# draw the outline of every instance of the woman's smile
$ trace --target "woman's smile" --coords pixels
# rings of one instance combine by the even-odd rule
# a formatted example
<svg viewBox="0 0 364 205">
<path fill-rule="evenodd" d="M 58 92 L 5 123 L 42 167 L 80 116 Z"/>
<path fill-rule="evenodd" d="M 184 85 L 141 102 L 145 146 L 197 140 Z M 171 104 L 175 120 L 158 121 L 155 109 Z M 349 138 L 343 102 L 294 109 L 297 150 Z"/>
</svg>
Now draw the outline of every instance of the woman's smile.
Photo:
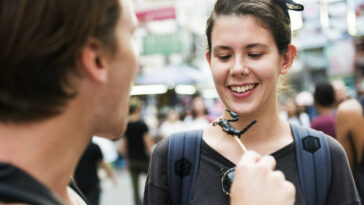
<svg viewBox="0 0 364 205">
<path fill-rule="evenodd" d="M 227 87 L 230 91 L 233 96 L 237 98 L 244 98 L 250 96 L 256 89 L 259 84 L 260 83 L 244 83 L 246 84 L 235 85 L 228 85 Z"/>
</svg>

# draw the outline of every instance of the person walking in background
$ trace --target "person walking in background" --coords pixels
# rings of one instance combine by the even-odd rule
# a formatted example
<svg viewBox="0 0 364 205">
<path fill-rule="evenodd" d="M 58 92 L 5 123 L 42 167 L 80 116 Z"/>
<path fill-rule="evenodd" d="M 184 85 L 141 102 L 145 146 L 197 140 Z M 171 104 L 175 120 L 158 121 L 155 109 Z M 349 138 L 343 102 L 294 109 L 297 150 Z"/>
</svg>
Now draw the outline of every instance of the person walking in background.
<svg viewBox="0 0 364 205">
<path fill-rule="evenodd" d="M 313 95 L 311 92 L 307 91 L 302 91 L 298 93 L 295 98 L 295 101 L 298 106 L 299 110 L 301 110 L 301 112 L 305 112 L 308 116 L 309 117 L 309 121 L 313 121 L 311 120 L 317 115 L 317 111 L 314 105 Z M 310 124 L 309 125 L 310 127 Z"/>
<path fill-rule="evenodd" d="M 338 141 L 342 144 L 347 154 L 349 161 L 360 196 L 362 199 L 362 205 L 364 198 L 364 62 L 361 60 L 364 59 L 364 38 L 360 38 L 355 40 L 356 48 L 356 58 L 354 74 L 355 84 L 357 94 L 358 98 L 348 99 L 342 102 L 339 106 L 337 110 L 336 127 L 337 137 Z"/>
<path fill-rule="evenodd" d="M 185 118 L 183 122 L 184 130 L 190 130 L 201 129 L 205 127 L 209 124 L 207 117 L 208 112 L 203 98 L 199 96 L 195 96 L 192 100 L 191 107 L 191 114 L 185 117 Z"/>
<path fill-rule="evenodd" d="M 334 89 L 335 97 L 335 110 L 339 105 L 339 104 L 348 99 L 349 99 L 348 92 L 347 94 L 347 89 L 345 83 L 341 80 L 337 80 L 339 79 L 332 81 L 332 83 L 331 83 Z"/>
<path fill-rule="evenodd" d="M 183 122 L 180 119 L 180 117 L 178 111 L 172 108 L 168 111 L 166 119 L 162 122 L 158 130 L 158 134 L 162 139 L 167 137 L 174 133 L 179 132 L 184 130 Z"/>
<path fill-rule="evenodd" d="M 290 123 L 292 123 L 305 127 L 310 127 L 310 122 L 308 114 L 304 112 L 301 112 L 298 108 L 298 106 L 295 101 L 294 98 L 288 98 L 285 102 L 285 107 L 284 105 L 285 110 L 279 115 L 282 117 Z"/>
<path fill-rule="evenodd" d="M 340 104 L 337 111 L 336 122 L 336 129 L 337 137 L 338 141 L 342 144 L 347 154 L 348 158 L 359 193 L 361 198 L 364 199 L 364 111 L 364 102 L 361 102 L 355 99 L 350 99 L 345 101 Z"/>
<path fill-rule="evenodd" d="M 133 97 L 130 102 L 129 119 L 124 137 L 121 140 L 120 145 L 120 149 L 121 153 L 127 160 L 127 165 L 131 175 L 133 189 L 133 193 L 135 205 L 141 205 L 141 198 L 139 192 L 139 178 L 141 174 L 146 174 L 148 170 L 149 162 L 150 158 L 153 148 L 154 144 L 153 140 L 149 134 L 149 130 L 145 122 L 143 121 L 141 116 L 142 112 L 142 105 L 139 99 Z"/>
<path fill-rule="evenodd" d="M 321 131 L 330 136 L 336 138 L 336 126 L 335 103 L 335 94 L 333 86 L 330 83 L 324 82 L 320 83 L 318 83 L 315 88 L 314 95 L 314 104 L 318 113 L 318 114 L 311 122 L 311 127 L 314 129 Z"/>
<path fill-rule="evenodd" d="M 91 141 L 90 143 L 81 157 L 80 161 L 78 163 L 74 176 L 77 185 L 80 189 L 87 199 L 90 205 L 100 205 L 100 196 L 101 192 L 100 179 L 98 175 L 98 169 L 101 168 L 105 170 L 108 176 L 113 182 L 116 187 L 117 183 L 117 180 L 113 172 L 108 164 L 104 161 L 102 152 L 99 146 Z"/>
</svg>

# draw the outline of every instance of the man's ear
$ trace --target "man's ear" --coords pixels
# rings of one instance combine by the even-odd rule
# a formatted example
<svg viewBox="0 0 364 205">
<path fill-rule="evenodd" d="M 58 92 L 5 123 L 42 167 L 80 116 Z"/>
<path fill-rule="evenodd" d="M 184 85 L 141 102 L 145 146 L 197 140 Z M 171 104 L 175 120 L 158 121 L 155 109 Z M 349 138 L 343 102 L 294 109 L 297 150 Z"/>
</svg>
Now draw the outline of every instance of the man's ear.
<svg viewBox="0 0 364 205">
<path fill-rule="evenodd" d="M 289 44 L 286 52 L 283 56 L 282 66 L 281 67 L 280 74 L 286 74 L 291 67 L 297 54 L 297 49 L 293 44 Z"/>
<path fill-rule="evenodd" d="M 100 41 L 94 38 L 90 38 L 86 45 L 81 52 L 80 60 L 81 62 L 81 66 L 84 71 L 86 75 L 97 82 L 102 83 L 106 81 L 107 81 L 108 63 L 107 65 L 108 62 L 106 57 L 102 49 L 102 47 Z"/>
<path fill-rule="evenodd" d="M 206 60 L 207 60 L 211 68 L 211 59 L 210 52 L 208 51 L 206 51 L 205 57 L 206 55 Z"/>
</svg>

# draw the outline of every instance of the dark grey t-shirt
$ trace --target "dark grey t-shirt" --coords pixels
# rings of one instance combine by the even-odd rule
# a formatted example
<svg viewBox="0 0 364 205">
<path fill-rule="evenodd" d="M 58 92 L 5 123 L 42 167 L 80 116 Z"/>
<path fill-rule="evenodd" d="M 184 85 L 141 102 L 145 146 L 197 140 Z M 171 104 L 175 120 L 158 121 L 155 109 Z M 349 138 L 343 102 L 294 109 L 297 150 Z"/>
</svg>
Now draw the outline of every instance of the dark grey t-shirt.
<svg viewBox="0 0 364 205">
<path fill-rule="evenodd" d="M 40 205 L 64 205 L 60 198 L 59 198 L 46 187 L 27 173 L 20 169 L 8 163 L 0 162 L 0 204 L 7 203 L 25 204 Z"/>
<path fill-rule="evenodd" d="M 198 175 L 196 181 L 192 198 L 191 205 L 229 205 L 229 198 L 222 193 L 221 176 L 224 171 L 236 165 L 210 147 L 206 142 L 202 140 L 200 160 Z M 327 200 L 326 204 L 331 205 L 349 205 L 360 204 L 359 196 L 355 187 L 348 163 L 346 155 L 341 145 L 334 138 L 327 137 L 331 155 L 332 171 L 332 178 Z M 150 166 L 144 194 L 144 205 L 165 205 L 170 204 L 167 181 L 168 138 L 158 144 L 153 154 Z M 292 182 L 296 188 L 296 205 L 303 205 L 303 199 L 299 181 L 297 166 L 296 155 L 294 142 L 271 154 L 277 160 L 277 169 L 282 171 L 285 175 L 286 179 Z"/>
</svg>

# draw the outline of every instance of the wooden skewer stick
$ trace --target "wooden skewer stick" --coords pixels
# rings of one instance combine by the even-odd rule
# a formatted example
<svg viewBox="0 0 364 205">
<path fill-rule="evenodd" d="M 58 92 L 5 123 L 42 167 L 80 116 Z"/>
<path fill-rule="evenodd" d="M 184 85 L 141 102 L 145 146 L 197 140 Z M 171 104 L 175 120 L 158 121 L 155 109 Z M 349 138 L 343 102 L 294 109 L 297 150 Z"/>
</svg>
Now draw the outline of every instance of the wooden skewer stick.
<svg viewBox="0 0 364 205">
<path fill-rule="evenodd" d="M 234 136 L 235 140 L 236 140 L 242 149 L 243 149 L 244 153 L 248 152 L 247 151 L 246 147 L 244 145 L 239 138 L 235 135 Z"/>
</svg>

